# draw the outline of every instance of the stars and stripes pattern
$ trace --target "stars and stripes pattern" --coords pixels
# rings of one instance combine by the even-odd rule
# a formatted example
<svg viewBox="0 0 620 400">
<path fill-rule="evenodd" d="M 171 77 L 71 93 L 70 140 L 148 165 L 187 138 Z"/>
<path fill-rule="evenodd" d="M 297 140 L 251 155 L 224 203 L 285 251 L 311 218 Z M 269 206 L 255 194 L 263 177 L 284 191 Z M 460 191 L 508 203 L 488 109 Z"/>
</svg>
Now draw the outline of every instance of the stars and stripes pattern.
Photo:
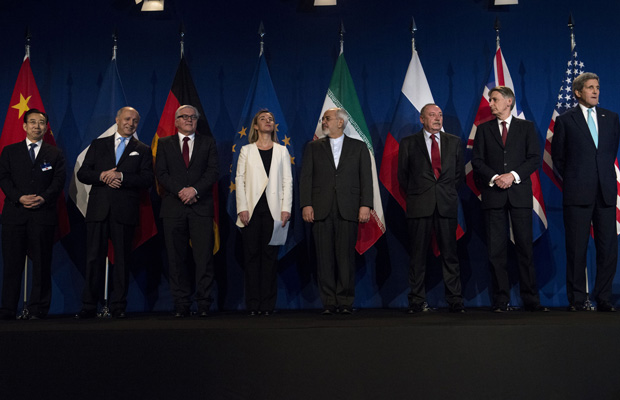
<svg viewBox="0 0 620 400">
<path fill-rule="evenodd" d="M 584 72 L 584 63 L 578 59 L 578 53 L 575 46 L 571 52 L 571 56 L 567 63 L 566 70 L 560 87 L 555 106 L 547 132 L 543 156 L 543 171 L 560 190 L 562 190 L 562 178 L 558 172 L 554 169 L 553 162 L 551 155 L 551 145 L 554 132 L 554 128 L 556 117 L 571 108 L 577 106 L 578 102 L 573 93 L 572 88 L 572 83 L 575 77 L 576 77 Z"/>
</svg>

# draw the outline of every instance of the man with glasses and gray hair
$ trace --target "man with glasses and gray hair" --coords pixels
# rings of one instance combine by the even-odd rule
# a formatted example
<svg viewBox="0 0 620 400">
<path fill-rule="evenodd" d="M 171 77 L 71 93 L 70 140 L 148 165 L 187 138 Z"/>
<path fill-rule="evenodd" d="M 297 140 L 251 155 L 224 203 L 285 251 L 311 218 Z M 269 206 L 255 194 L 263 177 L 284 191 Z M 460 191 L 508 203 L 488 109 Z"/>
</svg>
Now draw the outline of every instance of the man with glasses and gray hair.
<svg viewBox="0 0 620 400">
<path fill-rule="evenodd" d="M 159 139 L 156 157 L 156 175 L 158 183 L 164 191 L 161 207 L 160 216 L 163 220 L 164 235 L 169 264 L 169 282 L 175 309 L 175 317 L 180 318 L 189 316 L 192 303 L 193 268 L 188 263 L 188 252 L 191 248 L 195 265 L 195 299 L 200 317 L 207 317 L 212 302 L 211 293 L 214 277 L 213 254 L 214 237 L 213 226 L 214 213 L 212 187 L 218 180 L 218 157 L 215 141 L 212 137 L 196 132 L 200 114 L 193 105 L 181 105 L 175 113 L 175 123 L 177 134 Z"/>
</svg>

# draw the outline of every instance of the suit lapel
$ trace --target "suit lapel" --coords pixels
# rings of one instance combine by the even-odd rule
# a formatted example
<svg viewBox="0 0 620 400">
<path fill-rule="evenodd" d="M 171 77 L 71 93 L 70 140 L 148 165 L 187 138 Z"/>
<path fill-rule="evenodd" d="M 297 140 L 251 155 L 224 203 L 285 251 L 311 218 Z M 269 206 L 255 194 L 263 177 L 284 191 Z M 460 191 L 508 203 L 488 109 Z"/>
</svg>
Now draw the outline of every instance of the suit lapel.
<svg viewBox="0 0 620 400">
<path fill-rule="evenodd" d="M 121 156 L 117 165 L 120 165 L 129 155 L 136 148 L 137 144 L 137 139 L 134 138 L 136 137 L 131 136 L 129 141 L 126 146 L 126 147 Z"/>
<path fill-rule="evenodd" d="M 593 139 L 586 120 L 580 107 L 576 105 L 576 107 L 572 109 L 572 117 L 576 125 L 578 126 L 582 133 L 584 135 L 588 138 L 588 142 L 595 146 Z M 598 108 L 597 111 L 597 118 L 599 122 L 599 132 L 600 130 L 600 122 Z"/>
<path fill-rule="evenodd" d="M 431 171 L 432 169 L 432 161 L 428 153 L 428 151 L 426 143 L 426 135 L 423 130 L 422 130 L 420 135 L 414 136 L 414 138 L 416 146 L 419 150 L 422 155 L 427 161 L 429 166 L 431 166 Z"/>
<path fill-rule="evenodd" d="M 321 145 L 326 153 L 328 160 L 329 158 L 330 164 L 335 171 L 336 168 L 334 158 L 329 140 L 330 140 L 329 137 L 325 137 L 321 139 L 318 139 L 322 141 Z M 343 141 L 343 148 L 341 154 L 341 158 L 346 147 Z M 346 136 L 344 140 L 346 141 Z"/>
<path fill-rule="evenodd" d="M 490 127 L 493 139 L 494 139 L 503 149 L 504 145 L 502 142 L 501 135 L 497 118 L 491 121 L 494 121 L 492 122 Z M 512 125 L 509 129 L 507 140 L 507 142 L 508 142 L 510 135 L 510 129 L 515 125 L 511 124 Z M 513 122 L 514 124 L 514 116 L 513 118 Z"/>
</svg>

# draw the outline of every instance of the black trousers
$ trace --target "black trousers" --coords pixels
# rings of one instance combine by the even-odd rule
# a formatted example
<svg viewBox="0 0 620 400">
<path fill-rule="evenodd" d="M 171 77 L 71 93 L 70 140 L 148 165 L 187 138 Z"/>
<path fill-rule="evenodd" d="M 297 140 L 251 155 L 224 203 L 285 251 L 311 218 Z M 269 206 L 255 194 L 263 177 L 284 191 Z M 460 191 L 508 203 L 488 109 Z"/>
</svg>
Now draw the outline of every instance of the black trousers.
<svg viewBox="0 0 620 400">
<path fill-rule="evenodd" d="M 196 214 L 189 208 L 185 208 L 182 216 L 175 218 L 163 218 L 163 224 L 165 240 L 169 264 L 169 283 L 176 311 L 188 311 L 192 303 L 193 286 L 195 282 L 195 299 L 199 311 L 208 311 L 212 303 L 211 294 L 214 278 L 213 251 L 214 236 L 213 229 L 213 217 L 200 216 Z M 189 251 L 191 251 L 195 265 L 195 271 L 189 263 Z M 191 276 L 194 270 L 194 277 Z"/>
<path fill-rule="evenodd" d="M 108 240 L 111 241 L 114 251 L 114 263 L 109 272 L 109 284 L 108 297 L 111 311 L 125 311 L 127 304 L 127 298 L 129 281 L 131 248 L 135 229 L 134 225 L 123 224 L 107 219 L 103 222 L 87 222 L 87 258 L 84 289 L 82 295 L 82 309 L 87 310 L 96 310 L 98 303 L 104 301 L 105 281 L 105 264 L 108 251 Z"/>
<path fill-rule="evenodd" d="M 539 296 L 536 281 L 536 274 L 533 262 L 533 254 L 532 243 L 533 239 L 532 226 L 532 208 L 515 208 L 508 204 L 502 208 L 485 210 L 487 245 L 493 281 L 493 304 L 508 303 L 510 299 L 510 286 L 507 269 L 507 255 L 509 231 L 508 218 L 511 220 L 516 249 L 520 282 L 520 295 L 525 306 L 535 306 L 540 304 Z"/>
<path fill-rule="evenodd" d="M 596 251 L 596 276 L 593 293 L 596 302 L 611 302 L 612 284 L 615 275 L 618 256 L 618 242 L 616 234 L 616 206 L 606 206 L 599 191 L 595 204 L 584 206 L 564 206 L 564 213 L 565 237 L 567 261 L 567 296 L 570 304 L 582 304 L 586 298 L 586 279 L 585 270 L 587 263 L 587 249 L 590 233 L 590 226 L 593 228 Z"/>
<path fill-rule="evenodd" d="M 269 210 L 265 197 L 263 196 L 256 206 L 248 225 L 241 229 L 244 247 L 244 265 L 246 309 L 252 311 L 273 311 L 276 305 L 277 293 L 277 264 L 278 246 L 268 246 L 272 235 L 274 221 Z"/>
<path fill-rule="evenodd" d="M 458 224 L 456 218 L 447 218 L 440 216 L 436 209 L 432 216 L 427 217 L 407 219 L 411 255 L 410 260 L 409 276 L 410 292 L 408 297 L 410 305 L 420 305 L 426 300 L 425 285 L 425 274 L 427 266 L 427 253 L 434 231 L 440 252 L 446 301 L 452 307 L 461 306 L 463 302 L 461 292 L 460 270 L 457 249 L 456 230 Z"/>
<path fill-rule="evenodd" d="M 349 221 L 342 218 L 338 209 L 335 196 L 331 212 L 325 220 L 315 221 L 312 229 L 316 249 L 318 282 L 320 297 L 325 308 L 334 308 L 340 306 L 351 308 L 353 306 L 355 290 L 355 246 L 357 238 L 358 222 Z"/>
<path fill-rule="evenodd" d="M 32 219 L 24 224 L 2 224 L 2 250 L 4 266 L 2 292 L 2 313 L 16 313 L 21 291 L 22 277 L 27 256 L 32 260 L 32 284 L 30 294 L 27 301 L 30 314 L 44 316 L 48 313 L 51 301 L 51 264 L 55 225 L 42 225 Z"/>
</svg>

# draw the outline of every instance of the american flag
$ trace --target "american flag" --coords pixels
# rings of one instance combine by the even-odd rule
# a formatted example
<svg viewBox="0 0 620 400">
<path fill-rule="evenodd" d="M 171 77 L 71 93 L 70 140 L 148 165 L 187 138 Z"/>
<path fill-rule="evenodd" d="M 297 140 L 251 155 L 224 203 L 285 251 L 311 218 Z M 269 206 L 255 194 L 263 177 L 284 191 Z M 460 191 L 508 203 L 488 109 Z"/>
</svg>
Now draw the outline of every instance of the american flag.
<svg viewBox="0 0 620 400">
<path fill-rule="evenodd" d="M 489 105 L 488 99 L 490 90 L 496 86 L 505 86 L 511 88 L 516 95 L 515 106 L 512 110 L 513 117 L 525 119 L 524 113 L 521 109 L 507 65 L 499 46 L 498 45 L 493 63 L 488 82 L 484 88 L 481 100 L 467 144 L 467 149 L 472 149 L 478 125 L 496 118 L 492 114 Z M 533 210 L 532 214 L 533 222 L 533 239 L 536 240 L 542 235 L 547 228 L 547 219 L 538 171 L 535 171 L 530 177 L 532 183 L 533 201 Z M 466 180 L 467 184 L 476 196 L 480 199 L 481 197 L 480 192 L 476 186 L 474 180 L 471 159 L 466 165 Z"/>
<path fill-rule="evenodd" d="M 554 109 L 547 133 L 543 158 L 543 170 L 557 187 L 561 190 L 563 185 L 562 178 L 553 165 L 551 154 L 551 145 L 554 132 L 554 128 L 556 117 L 569 109 L 577 106 L 578 102 L 574 96 L 572 89 L 572 83 L 574 79 L 585 71 L 584 63 L 578 59 L 578 53 L 575 45 L 571 52 L 571 56 L 567 64 L 565 74 L 561 84 L 557 99 L 556 105 Z M 615 161 L 615 168 L 617 184 L 616 219 L 617 234 L 620 235 L 620 170 L 617 158 Z"/>
<path fill-rule="evenodd" d="M 584 63 L 579 61 L 576 47 L 574 47 L 571 53 L 571 56 L 567 63 L 565 74 L 560 87 L 556 103 L 547 132 L 545 146 L 543 156 L 543 171 L 560 190 L 562 190 L 562 178 L 554 168 L 551 153 L 551 145 L 554 132 L 554 128 L 556 117 L 571 108 L 575 107 L 578 103 L 572 91 L 572 83 L 575 77 L 576 77 L 584 72 Z"/>
</svg>

